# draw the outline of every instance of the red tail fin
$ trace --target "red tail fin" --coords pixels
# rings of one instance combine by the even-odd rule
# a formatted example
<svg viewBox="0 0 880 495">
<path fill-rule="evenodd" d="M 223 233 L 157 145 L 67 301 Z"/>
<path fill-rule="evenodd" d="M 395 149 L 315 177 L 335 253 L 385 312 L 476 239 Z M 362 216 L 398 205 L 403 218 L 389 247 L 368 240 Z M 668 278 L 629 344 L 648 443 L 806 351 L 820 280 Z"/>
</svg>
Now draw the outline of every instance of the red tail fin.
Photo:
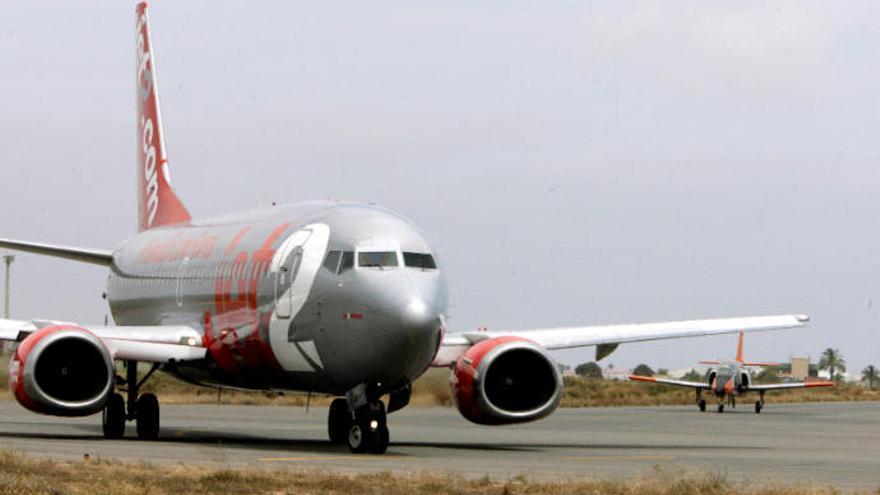
<svg viewBox="0 0 880 495">
<path fill-rule="evenodd" d="M 164 225 L 188 222 L 192 217 L 171 188 L 158 102 L 156 76 L 150 37 L 146 2 L 142 2 L 136 7 L 137 55 L 137 115 L 138 137 L 137 141 L 138 169 L 138 194 L 139 231 Z"/>
<path fill-rule="evenodd" d="M 743 339 L 744 333 L 740 331 L 739 335 L 737 351 L 736 357 L 736 361 L 740 363 L 743 363 Z"/>
</svg>

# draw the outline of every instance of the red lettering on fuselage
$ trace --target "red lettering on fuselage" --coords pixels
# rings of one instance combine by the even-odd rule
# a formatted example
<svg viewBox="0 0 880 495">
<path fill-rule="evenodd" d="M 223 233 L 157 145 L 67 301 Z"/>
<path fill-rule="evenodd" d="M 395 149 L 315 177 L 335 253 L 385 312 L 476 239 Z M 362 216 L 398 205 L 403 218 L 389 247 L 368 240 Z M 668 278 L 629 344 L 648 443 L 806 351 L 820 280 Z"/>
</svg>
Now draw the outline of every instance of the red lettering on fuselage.
<svg viewBox="0 0 880 495">
<path fill-rule="evenodd" d="M 206 260 L 210 258 L 217 240 L 217 235 L 206 233 L 196 238 L 182 238 L 181 234 L 169 240 L 163 241 L 158 239 L 150 240 L 139 254 L 136 260 L 139 263 L 161 263 L 179 261 L 186 259 L 202 259 Z"/>
<path fill-rule="evenodd" d="M 250 256 L 245 250 L 232 255 L 250 229 L 245 228 L 238 232 L 224 251 L 225 256 L 233 258 L 221 263 L 220 276 L 215 282 L 214 311 L 215 316 L 210 331 L 206 326 L 206 347 L 224 371 L 238 372 L 240 362 L 253 371 L 268 367 L 281 369 L 270 348 L 262 337 L 261 328 L 268 329 L 271 312 L 259 315 L 258 292 L 261 279 L 267 274 L 275 251 L 274 245 L 291 224 L 286 223 L 277 227 Z"/>
</svg>

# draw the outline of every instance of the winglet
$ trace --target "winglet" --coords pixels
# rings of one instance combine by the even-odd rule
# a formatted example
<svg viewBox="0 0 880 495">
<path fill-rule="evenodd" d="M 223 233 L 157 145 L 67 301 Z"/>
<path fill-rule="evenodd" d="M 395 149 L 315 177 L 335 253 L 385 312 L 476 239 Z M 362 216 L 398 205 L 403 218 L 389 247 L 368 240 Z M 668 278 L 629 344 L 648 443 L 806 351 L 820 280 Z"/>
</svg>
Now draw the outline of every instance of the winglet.
<svg viewBox="0 0 880 495">
<path fill-rule="evenodd" d="M 191 218 L 188 211 L 172 189 L 159 108 L 155 65 L 152 50 L 146 1 L 137 5 L 136 12 L 137 82 L 137 122 L 138 136 L 137 140 L 138 214 L 138 229 L 142 231 L 165 225 L 189 222 Z"/>
</svg>

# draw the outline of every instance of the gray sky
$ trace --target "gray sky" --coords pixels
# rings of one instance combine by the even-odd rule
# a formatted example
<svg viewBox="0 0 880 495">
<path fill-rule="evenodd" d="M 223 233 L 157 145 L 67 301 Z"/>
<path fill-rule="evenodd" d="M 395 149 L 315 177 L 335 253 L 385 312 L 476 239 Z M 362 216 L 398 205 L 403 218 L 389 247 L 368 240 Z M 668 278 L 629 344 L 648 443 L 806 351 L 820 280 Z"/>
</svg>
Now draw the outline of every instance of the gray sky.
<svg viewBox="0 0 880 495">
<path fill-rule="evenodd" d="M 880 235 L 880 155 L 875 134 L 880 127 L 880 4 L 873 2 L 510 2 L 178 2 L 155 0 L 150 10 L 166 137 L 176 189 L 196 216 L 309 199 L 375 200 L 412 218 L 430 234 L 450 280 L 452 329 L 516 328 L 806 312 L 815 319 L 808 329 L 746 337 L 746 353 L 751 359 L 786 359 L 792 355 L 818 355 L 826 346 L 839 347 L 853 372 L 880 361 Z M 108 248 L 135 231 L 134 2 L 81 1 L 8 3 L 0 11 L 0 162 L 3 168 L 0 231 L 2 236 Z M 102 321 L 105 272 L 95 267 L 22 254 L 14 267 L 13 316 Z M 644 363 L 679 369 L 697 360 L 734 354 L 735 336 L 626 345 L 605 361 L 620 367 Z M 556 354 L 570 364 L 593 359 L 593 348 Z"/>
</svg>

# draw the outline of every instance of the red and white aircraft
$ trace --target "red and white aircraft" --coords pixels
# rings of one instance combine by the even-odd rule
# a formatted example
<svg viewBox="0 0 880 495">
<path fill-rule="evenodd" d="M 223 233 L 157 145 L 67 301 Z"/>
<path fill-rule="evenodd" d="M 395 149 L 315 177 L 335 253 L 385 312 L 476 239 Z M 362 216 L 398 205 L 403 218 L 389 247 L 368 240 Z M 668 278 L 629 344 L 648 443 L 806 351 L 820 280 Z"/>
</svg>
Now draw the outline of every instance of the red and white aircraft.
<svg viewBox="0 0 880 495">
<path fill-rule="evenodd" d="M 447 289 L 430 245 L 414 224 L 394 212 L 364 204 L 308 202 L 200 220 L 194 220 L 171 186 L 158 103 L 156 72 L 145 2 L 136 8 L 138 233 L 109 251 L 0 239 L 2 247 L 98 265 L 108 270 L 107 300 L 117 327 L 36 319 L 29 321 L 0 320 L 0 339 L 19 342 L 10 366 L 11 387 L 19 403 L 35 412 L 65 416 L 82 416 L 102 412 L 105 437 L 122 437 L 127 421 L 136 421 L 138 437 L 152 440 L 160 434 L 157 397 L 138 392 L 145 379 L 158 369 L 194 384 L 216 387 L 309 391 L 340 396 L 331 405 L 327 429 L 333 442 L 347 443 L 354 452 L 384 452 L 390 441 L 385 415 L 408 404 L 411 383 L 433 365 L 452 368 L 451 380 L 458 409 L 468 419 L 479 424 L 507 424 L 541 419 L 555 410 L 562 396 L 562 378 L 548 350 L 597 345 L 597 360 L 626 342 L 802 327 L 808 320 L 807 316 L 791 315 L 626 325 L 461 333 L 446 333 Z M 139 380 L 136 363 L 152 364 L 149 375 Z M 125 363 L 125 376 L 117 376 L 116 362 Z"/>
</svg>

